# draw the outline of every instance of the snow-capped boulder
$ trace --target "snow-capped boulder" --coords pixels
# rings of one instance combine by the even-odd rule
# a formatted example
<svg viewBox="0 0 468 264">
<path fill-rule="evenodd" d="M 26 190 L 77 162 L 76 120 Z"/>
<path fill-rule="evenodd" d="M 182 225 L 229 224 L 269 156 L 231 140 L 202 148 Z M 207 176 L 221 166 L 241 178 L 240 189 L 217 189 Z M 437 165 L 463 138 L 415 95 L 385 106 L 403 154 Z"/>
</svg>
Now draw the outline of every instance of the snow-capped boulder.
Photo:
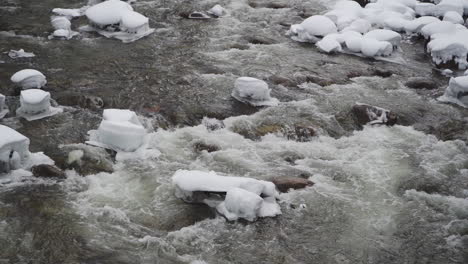
<svg viewBox="0 0 468 264">
<path fill-rule="evenodd" d="M 21 107 L 16 110 L 17 115 L 23 117 L 29 121 L 41 119 L 47 117 L 52 116 L 63 111 L 59 108 L 51 107 L 50 100 L 50 93 L 39 89 L 30 89 L 21 91 L 20 99 Z"/>
<path fill-rule="evenodd" d="M 363 34 L 368 32 L 372 27 L 371 23 L 367 20 L 363 19 L 356 19 L 348 26 L 343 29 L 342 32 L 351 31 L 353 31 L 358 32 Z"/>
<path fill-rule="evenodd" d="M 5 102 L 5 96 L 1 94 L 0 95 L 0 119 L 4 117 L 9 111 L 7 106 Z"/>
<path fill-rule="evenodd" d="M 11 50 L 8 52 L 8 56 L 13 59 L 20 58 L 26 58 L 35 57 L 35 54 L 31 52 L 25 52 L 24 49 L 19 49 L 21 50 Z"/>
<path fill-rule="evenodd" d="M 353 36 L 346 38 L 345 43 L 345 44 L 348 50 L 354 53 L 361 53 L 362 49 L 362 42 L 364 41 L 362 36 Z"/>
<path fill-rule="evenodd" d="M 129 11 L 123 13 L 120 23 L 120 29 L 129 33 L 137 34 L 141 34 L 146 32 L 150 30 L 149 23 L 149 19 L 139 13 L 133 11 Z"/>
<path fill-rule="evenodd" d="M 220 17 L 224 15 L 226 13 L 225 9 L 220 5 L 218 4 L 214 6 L 209 10 L 208 9 L 207 13 L 216 17 Z"/>
<path fill-rule="evenodd" d="M 11 78 L 11 81 L 20 86 L 24 89 L 38 88 L 38 89 L 42 87 L 47 83 L 46 78 L 42 73 L 36 70 L 32 69 L 25 69 L 15 73 Z"/>
<path fill-rule="evenodd" d="M 133 152 L 138 149 L 143 143 L 147 133 L 134 111 L 119 109 L 106 109 L 103 113 L 103 119 L 98 129 L 99 130 L 93 130 L 89 132 L 90 136 L 90 140 L 85 143 L 114 150 L 117 151 Z"/>
<path fill-rule="evenodd" d="M 241 77 L 235 80 L 234 88 L 231 95 L 237 100 L 241 102 L 255 106 L 273 106 L 278 105 L 279 102 L 278 99 L 270 97 L 270 93 L 271 89 L 269 89 L 268 84 L 261 80 L 255 78 L 249 77 Z"/>
<path fill-rule="evenodd" d="M 425 25 L 421 30 L 421 34 L 427 39 L 428 39 L 433 35 L 439 33 L 446 33 L 455 32 L 457 29 L 456 25 L 451 22 L 447 21 L 437 21 L 439 22 L 435 22 Z"/>
<path fill-rule="evenodd" d="M 432 3 L 425 3 L 419 2 L 421 3 L 417 3 L 414 8 L 416 14 L 420 16 L 432 16 L 435 12 L 435 5 Z"/>
<path fill-rule="evenodd" d="M 57 15 L 66 17 L 69 19 L 75 18 L 84 15 L 84 12 L 87 8 L 87 6 L 83 7 L 85 8 L 76 9 L 72 9 L 56 8 L 52 9 L 52 12 Z"/>
<path fill-rule="evenodd" d="M 9 127 L 0 124 L 0 173 L 10 172 L 10 170 L 19 169 L 28 159 L 30 155 L 29 150 L 29 144 L 30 142 L 28 138 Z"/>
<path fill-rule="evenodd" d="M 325 16 L 318 15 L 314 15 L 306 19 L 300 24 L 292 25 L 288 33 L 294 40 L 302 42 L 311 42 L 315 43 L 320 38 L 332 33 L 337 33 L 337 28 L 334 22 L 329 18 Z"/>
<path fill-rule="evenodd" d="M 439 97 L 438 100 L 442 102 L 447 102 L 456 104 L 466 108 L 468 108 L 468 76 L 460 76 L 462 77 L 451 78 L 449 82 L 449 85 L 445 92 L 443 96 Z"/>
<path fill-rule="evenodd" d="M 55 30 L 62 29 L 67 30 L 71 30 L 71 23 L 66 17 L 62 16 L 55 16 L 51 18 L 51 23 Z"/>
<path fill-rule="evenodd" d="M 440 22 L 440 20 L 438 18 L 430 16 L 422 16 L 406 23 L 406 25 L 405 30 L 410 33 L 414 32 L 415 33 L 420 33 L 422 28 L 427 25 L 434 22 Z"/>
<path fill-rule="evenodd" d="M 326 36 L 321 40 L 316 43 L 316 46 L 322 51 L 326 53 L 338 52 L 342 51 L 342 49 L 341 44 L 337 41 L 335 37 L 329 35 L 327 36 Z"/>
<path fill-rule="evenodd" d="M 451 22 L 455 24 L 464 24 L 464 20 L 462 16 L 458 13 L 454 11 L 450 11 L 444 14 L 443 21 L 446 21 Z"/>
<path fill-rule="evenodd" d="M 461 17 L 464 13 L 464 7 L 463 0 L 443 0 L 435 6 L 433 15 L 443 17 L 447 12 L 451 11 L 455 12 L 461 15 Z"/>
<path fill-rule="evenodd" d="M 467 59 L 468 51 L 468 30 L 457 30 L 455 34 L 451 33 L 441 33 L 433 35 L 433 39 L 427 44 L 427 49 L 431 54 L 433 62 L 437 64 L 445 64 L 451 62 L 458 66 L 459 69 L 464 69 L 468 68 L 468 63 Z"/>
<path fill-rule="evenodd" d="M 396 32 L 391 30 L 381 29 L 377 29 L 375 30 L 369 31 L 368 33 L 364 34 L 364 38 L 369 38 L 374 39 L 379 41 L 383 41 L 390 42 L 393 46 L 394 47 L 398 47 L 400 44 L 402 38 L 400 34 Z"/>
<path fill-rule="evenodd" d="M 368 57 L 385 56 L 389 56 L 392 54 L 393 48 L 392 44 L 390 42 L 386 41 L 382 41 L 371 38 L 363 38 L 361 42 L 361 51 L 363 55 Z"/>
<path fill-rule="evenodd" d="M 128 3 L 118 0 L 109 0 L 95 5 L 87 9 L 85 13 L 86 16 L 93 26 L 99 28 L 104 29 L 114 25 L 118 25 L 121 21 L 123 14 L 129 11 L 133 11 L 133 9 Z"/>
<path fill-rule="evenodd" d="M 230 220 L 236 220 L 241 218 L 252 221 L 259 217 L 272 217 L 281 214 L 281 210 L 275 198 L 278 194 L 273 183 L 250 178 L 240 177 L 221 176 L 212 171 L 211 172 L 179 170 L 172 176 L 172 181 L 175 187 L 175 196 L 189 203 L 204 203 L 211 207 L 216 208 L 218 212 Z"/>
</svg>

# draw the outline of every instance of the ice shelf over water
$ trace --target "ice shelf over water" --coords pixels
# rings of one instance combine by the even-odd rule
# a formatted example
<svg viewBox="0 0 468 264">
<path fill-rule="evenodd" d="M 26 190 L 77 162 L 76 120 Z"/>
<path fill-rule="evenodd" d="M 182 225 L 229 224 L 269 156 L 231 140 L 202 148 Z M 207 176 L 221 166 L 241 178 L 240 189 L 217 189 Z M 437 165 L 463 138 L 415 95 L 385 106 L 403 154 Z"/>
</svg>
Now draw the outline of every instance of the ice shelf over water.
<svg viewBox="0 0 468 264">
<path fill-rule="evenodd" d="M 62 108 L 56 108 L 51 106 L 50 101 L 50 93 L 39 89 L 29 89 L 21 91 L 20 99 L 21 107 L 16 110 L 17 115 L 23 117 L 29 121 L 36 120 L 55 115 L 56 114 L 62 112 Z"/>
<path fill-rule="evenodd" d="M 281 214 L 281 210 L 276 201 L 277 192 L 273 183 L 249 178 L 241 177 L 221 176 L 212 171 L 210 172 L 182 170 L 178 170 L 172 177 L 173 184 L 176 186 L 175 195 L 180 198 L 186 201 L 192 202 L 197 192 L 206 192 L 218 194 L 221 193 L 226 193 L 224 201 L 214 201 L 208 197 L 200 202 L 216 208 L 218 212 L 230 220 L 235 220 L 242 218 L 252 222 L 259 217 L 272 217 Z"/>
<path fill-rule="evenodd" d="M 273 106 L 278 105 L 279 102 L 278 99 L 270 97 L 270 93 L 271 89 L 269 89 L 268 84 L 261 80 L 255 78 L 249 77 L 240 77 L 235 80 L 234 88 L 231 95 L 237 100 L 241 102 L 249 104 L 255 106 Z"/>
<path fill-rule="evenodd" d="M 11 78 L 11 81 L 20 86 L 24 89 L 29 89 L 36 88 L 38 89 L 42 87 L 47 83 L 46 78 L 42 73 L 36 70 L 32 69 L 25 69 L 15 73 Z"/>
<path fill-rule="evenodd" d="M 19 49 L 21 50 L 11 50 L 8 52 L 8 56 L 13 59 L 20 58 L 26 58 L 35 57 L 35 54 L 31 52 L 25 52 L 24 49 Z"/>
<path fill-rule="evenodd" d="M 147 133 L 134 111 L 119 109 L 106 109 L 103 113 L 103 119 L 98 129 L 90 131 L 89 130 L 90 140 L 85 143 L 114 150 L 117 151 L 133 152 L 138 149 L 143 143 Z"/>
</svg>

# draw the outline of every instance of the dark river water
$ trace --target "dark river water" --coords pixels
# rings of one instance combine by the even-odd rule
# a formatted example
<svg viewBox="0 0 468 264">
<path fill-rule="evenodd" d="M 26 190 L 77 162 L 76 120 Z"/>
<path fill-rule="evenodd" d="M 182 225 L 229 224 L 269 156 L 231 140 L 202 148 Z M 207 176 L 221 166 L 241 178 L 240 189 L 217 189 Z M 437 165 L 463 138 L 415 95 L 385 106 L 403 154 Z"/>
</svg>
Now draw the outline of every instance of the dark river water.
<svg viewBox="0 0 468 264">
<path fill-rule="evenodd" d="M 449 79 L 434 68 L 421 40 L 405 38 L 394 62 L 372 60 L 344 54 L 330 55 L 320 53 L 313 45 L 294 42 L 285 35 L 290 25 L 327 9 L 333 1 L 318 0 L 266 1 L 243 0 L 197 1 L 180 0 L 136 1 L 134 9 L 148 17 L 155 33 L 135 42 L 126 44 L 91 33 L 82 33 L 72 40 L 48 40 L 53 29 L 49 22 L 52 8 L 78 8 L 87 4 L 82 0 L 0 0 L 0 93 L 6 95 L 12 113 L 19 103 L 19 92 L 10 81 L 10 76 L 18 70 L 33 67 L 48 76 L 46 89 L 65 111 L 55 116 L 31 122 L 12 116 L 0 121 L 31 138 L 31 152 L 43 151 L 58 163 L 67 158 L 61 147 L 86 150 L 94 159 L 111 162 L 109 153 L 86 145 L 87 131 L 98 127 L 104 108 L 122 108 L 134 110 L 152 131 L 147 143 L 151 151 L 134 159 L 118 160 L 110 172 L 92 173 L 85 177 L 70 169 L 64 181 L 33 178 L 21 171 L 0 176 L 0 263 L 344 263 L 468 263 L 468 110 L 435 101 L 446 88 Z M 280 195 L 281 216 L 261 219 L 253 223 L 227 221 L 204 206 L 186 204 L 175 197 L 171 177 L 179 169 L 215 171 L 221 174 L 266 179 L 278 176 L 308 176 L 316 185 Z M 235 78 L 249 76 L 265 80 L 281 103 L 276 107 L 252 108 L 230 98 Z M 356 132 L 345 115 L 356 102 L 384 107 L 398 113 L 399 123 L 395 127 L 369 126 Z M 278 131 L 296 126 L 312 126 L 319 135 L 306 142 L 292 141 Z M 218 19 L 192 20 L 184 18 L 189 12 L 206 10 L 219 3 L 228 10 L 227 16 Z M 431 90 L 410 89 L 403 84 L 411 77 L 424 77 L 439 88 Z M 225 128 L 212 132 L 199 124 L 204 116 L 224 120 Z M 37 54 L 32 58 L 11 59 L 4 52 L 21 49 Z M 220 149 L 210 153 L 193 148 L 201 142 Z M 72 21 L 73 30 L 88 23 L 84 17 Z"/>
</svg>

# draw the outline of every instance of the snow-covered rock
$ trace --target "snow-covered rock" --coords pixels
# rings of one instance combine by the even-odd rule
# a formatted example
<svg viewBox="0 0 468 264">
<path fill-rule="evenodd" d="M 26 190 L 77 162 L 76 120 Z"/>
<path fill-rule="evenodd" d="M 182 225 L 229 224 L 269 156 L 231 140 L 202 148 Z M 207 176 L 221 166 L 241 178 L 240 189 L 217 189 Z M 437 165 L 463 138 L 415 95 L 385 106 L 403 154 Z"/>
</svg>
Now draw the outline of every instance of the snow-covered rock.
<svg viewBox="0 0 468 264">
<path fill-rule="evenodd" d="M 109 0 L 95 5 L 87 9 L 85 13 L 86 16 L 92 24 L 94 26 L 103 29 L 110 26 L 115 25 L 120 23 L 122 18 L 123 14 L 129 11 L 133 11 L 133 9 L 128 3 L 118 0 Z"/>
<path fill-rule="evenodd" d="M 316 46 L 322 51 L 328 53 L 334 52 L 338 52 L 342 51 L 342 49 L 341 45 L 336 39 L 336 38 L 330 35 L 329 35 L 327 36 L 326 36 L 321 40 L 316 43 Z"/>
<path fill-rule="evenodd" d="M 432 16 L 435 12 L 435 5 L 432 3 L 417 3 L 414 8 L 416 14 L 420 16 Z"/>
<path fill-rule="evenodd" d="M 386 41 L 382 41 L 371 38 L 363 38 L 361 42 L 361 51 L 363 55 L 368 57 L 385 56 L 389 56 L 392 54 L 393 48 L 392 44 L 390 42 Z"/>
<path fill-rule="evenodd" d="M 62 29 L 67 30 L 71 30 L 71 23 L 66 17 L 62 16 L 53 16 L 51 19 L 51 23 L 55 30 Z"/>
<path fill-rule="evenodd" d="M 93 130 L 89 132 L 90 136 L 90 140 L 85 143 L 114 150 L 117 151 L 133 152 L 138 149 L 143 143 L 147 133 L 134 111 L 119 109 L 106 109 L 103 113 L 103 119 L 98 129 L 99 130 Z"/>
<path fill-rule="evenodd" d="M 345 44 L 348 50 L 354 53 L 361 53 L 362 49 L 362 42 L 364 41 L 362 36 L 353 36 L 346 38 L 345 43 Z"/>
<path fill-rule="evenodd" d="M 0 95 L 0 119 L 4 117 L 9 111 L 7 106 L 5 102 L 5 96 L 1 94 Z"/>
<path fill-rule="evenodd" d="M 139 13 L 132 11 L 128 11 L 123 14 L 120 23 L 120 29 L 129 33 L 138 34 L 142 34 L 150 30 L 149 23 L 149 19 Z"/>
<path fill-rule="evenodd" d="M 332 33 L 337 33 L 337 28 L 334 22 L 329 18 L 325 16 L 318 15 L 314 15 L 306 19 L 300 24 L 292 25 L 288 33 L 294 40 L 302 42 L 311 42 L 315 43 L 320 38 Z"/>
<path fill-rule="evenodd" d="M 179 170 L 172 177 L 173 184 L 175 185 L 175 196 L 189 202 L 201 202 L 216 208 L 218 212 L 230 220 L 236 220 L 241 218 L 252 221 L 259 217 L 271 217 L 281 214 L 280 208 L 275 198 L 278 194 L 273 183 L 250 178 L 240 177 L 221 176 L 212 171 L 211 172 Z M 202 196 L 201 201 L 193 198 L 198 194 L 205 194 L 207 193 L 222 194 L 226 193 L 224 201 L 217 199 L 213 199 L 208 196 Z"/>
<path fill-rule="evenodd" d="M 462 16 L 464 13 L 464 7 L 463 0 L 443 0 L 435 6 L 433 15 L 442 17 L 445 14 L 450 11 L 456 12 Z"/>
<path fill-rule="evenodd" d="M 454 11 L 450 11 L 444 14 L 443 21 L 446 21 L 451 22 L 455 24 L 464 24 L 464 20 L 462 16 L 458 13 Z"/>
<path fill-rule="evenodd" d="M 445 21 L 439 21 L 431 23 L 430 23 L 421 28 L 421 34 L 427 39 L 431 37 L 433 35 L 439 33 L 446 33 L 455 32 L 457 28 L 456 29 L 456 25 L 451 22 Z"/>
<path fill-rule="evenodd" d="M 36 70 L 32 69 L 25 69 L 15 73 L 11 78 L 11 81 L 20 86 L 24 89 L 38 88 L 38 89 L 42 87 L 47 83 L 46 78 L 42 73 Z"/>
<path fill-rule="evenodd" d="M 231 95 L 237 100 L 244 103 L 250 104 L 254 106 L 273 106 L 278 105 L 279 102 L 278 99 L 270 97 L 270 93 L 271 89 L 269 89 L 268 84 L 261 80 L 255 78 L 249 77 L 241 77 L 235 80 L 234 88 Z"/>
<path fill-rule="evenodd" d="M 30 155 L 29 150 L 29 144 L 30 142 L 28 138 L 13 129 L 3 125 L 0 125 L 0 173 L 10 172 L 10 170 L 19 169 L 26 162 Z"/>
<path fill-rule="evenodd" d="M 217 17 L 219 17 L 223 16 L 226 12 L 225 9 L 220 5 L 218 4 L 214 6 L 209 10 L 208 9 L 207 13 Z"/>
<path fill-rule="evenodd" d="M 87 8 L 87 6 L 83 7 L 85 8 L 76 9 L 72 9 L 56 8 L 52 9 L 52 12 L 57 15 L 66 17 L 69 19 L 75 18 L 84 15 L 84 12 Z"/>
<path fill-rule="evenodd" d="M 24 49 L 19 49 L 21 50 L 11 50 L 8 52 L 8 56 L 13 59 L 20 58 L 26 58 L 35 57 L 35 54 L 31 52 L 25 52 Z"/>
<path fill-rule="evenodd" d="M 372 27 L 371 23 L 367 20 L 363 19 L 356 19 L 348 26 L 343 29 L 342 32 L 349 31 L 353 31 L 358 32 L 363 34 L 368 32 Z"/>
<path fill-rule="evenodd" d="M 368 33 L 364 34 L 364 38 L 369 38 L 374 39 L 379 41 L 383 41 L 390 42 L 394 47 L 398 47 L 400 44 L 402 38 L 400 34 L 396 32 L 391 30 L 381 29 L 378 29 L 370 31 Z"/>
<path fill-rule="evenodd" d="M 439 97 L 438 100 L 442 102 L 447 102 L 456 104 L 466 108 L 468 108 L 468 76 L 460 76 L 462 77 L 451 78 L 449 82 L 449 85 L 445 92 L 443 96 Z"/>
<path fill-rule="evenodd" d="M 431 23 L 436 22 L 440 22 L 440 20 L 438 18 L 430 16 L 422 16 L 406 23 L 406 26 L 405 30 L 410 33 L 420 33 L 421 29 L 425 26 Z"/>
<path fill-rule="evenodd" d="M 21 107 L 16 110 L 17 115 L 23 117 L 29 121 L 36 120 L 55 115 L 56 114 L 62 112 L 62 109 L 53 107 L 51 107 L 50 100 L 50 93 L 39 89 L 29 89 L 21 91 L 20 99 Z"/>
</svg>

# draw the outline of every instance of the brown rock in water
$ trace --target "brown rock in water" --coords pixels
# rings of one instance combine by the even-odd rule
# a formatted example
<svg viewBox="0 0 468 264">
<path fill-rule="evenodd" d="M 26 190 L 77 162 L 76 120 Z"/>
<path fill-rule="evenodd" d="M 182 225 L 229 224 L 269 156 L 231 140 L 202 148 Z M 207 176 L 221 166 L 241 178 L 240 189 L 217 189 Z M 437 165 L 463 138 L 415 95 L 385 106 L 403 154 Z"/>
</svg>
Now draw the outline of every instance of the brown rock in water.
<svg viewBox="0 0 468 264">
<path fill-rule="evenodd" d="M 384 124 L 388 126 L 392 126 L 396 124 L 398 120 L 398 116 L 393 112 L 389 110 L 378 107 L 365 104 L 357 104 L 352 107 L 351 113 L 354 117 L 356 121 L 359 126 L 363 126 L 367 124 Z"/>
<path fill-rule="evenodd" d="M 198 142 L 193 145 L 195 151 L 199 152 L 203 151 L 207 151 L 208 153 L 216 151 L 220 150 L 219 149 L 219 147 L 215 145 L 212 145 L 201 142 Z"/>
<path fill-rule="evenodd" d="M 52 178 L 56 178 L 65 179 L 66 175 L 64 171 L 53 165 L 50 165 L 42 164 L 40 165 L 32 166 L 31 171 L 35 177 Z"/>
<path fill-rule="evenodd" d="M 415 89 L 437 89 L 437 84 L 431 80 L 423 77 L 411 77 L 413 78 L 409 78 L 409 79 L 405 84 L 407 87 Z"/>
<path fill-rule="evenodd" d="M 311 181 L 303 178 L 293 177 L 277 177 L 279 178 L 275 178 L 271 181 L 276 185 L 276 188 L 281 192 L 286 192 L 290 189 L 301 189 L 305 188 L 309 186 L 313 186 L 315 184 Z"/>
</svg>

